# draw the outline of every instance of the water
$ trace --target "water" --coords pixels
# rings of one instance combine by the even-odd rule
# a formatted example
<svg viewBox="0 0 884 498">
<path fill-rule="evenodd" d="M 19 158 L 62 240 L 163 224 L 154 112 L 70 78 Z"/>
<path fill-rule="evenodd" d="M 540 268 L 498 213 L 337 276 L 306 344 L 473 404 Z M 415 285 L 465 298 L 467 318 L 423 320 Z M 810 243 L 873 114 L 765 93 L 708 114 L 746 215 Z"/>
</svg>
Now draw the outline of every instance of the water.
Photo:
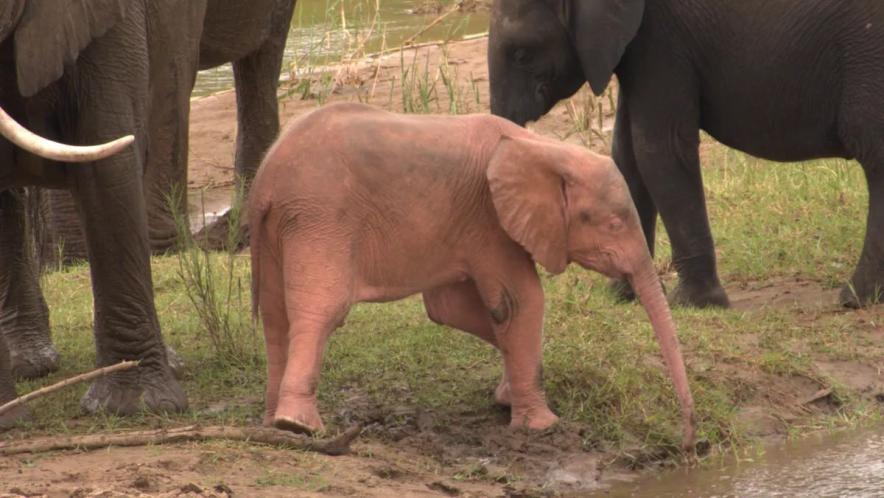
<svg viewBox="0 0 884 498">
<path fill-rule="evenodd" d="M 632 497 L 836 497 L 867 498 L 884 496 L 884 427 L 875 431 L 811 438 L 767 450 L 764 455 L 751 461 L 727 462 L 713 468 L 675 471 L 657 477 L 612 488 L 599 496 Z"/>
<path fill-rule="evenodd" d="M 370 53 L 399 46 L 437 18 L 440 14 L 414 14 L 409 11 L 425 3 L 417 0 L 380 0 L 376 18 L 373 0 L 345 0 L 343 19 L 339 0 L 298 0 L 286 46 L 282 71 L 286 75 L 294 68 L 302 70 L 306 67 L 338 63 L 342 57 L 357 52 Z M 480 11 L 475 13 L 454 13 L 416 38 L 416 42 L 458 39 L 468 35 L 485 32 L 488 28 L 488 12 Z M 193 92 L 193 96 L 203 96 L 233 87 L 233 77 L 231 65 L 227 65 L 200 72 Z"/>
</svg>

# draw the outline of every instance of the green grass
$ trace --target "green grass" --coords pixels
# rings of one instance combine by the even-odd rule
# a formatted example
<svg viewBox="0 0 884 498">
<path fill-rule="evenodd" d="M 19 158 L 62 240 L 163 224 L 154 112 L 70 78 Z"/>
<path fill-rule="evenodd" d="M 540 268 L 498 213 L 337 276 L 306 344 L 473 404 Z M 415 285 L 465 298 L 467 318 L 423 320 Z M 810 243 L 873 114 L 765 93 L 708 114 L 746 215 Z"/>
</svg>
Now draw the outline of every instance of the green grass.
<svg viewBox="0 0 884 498">
<path fill-rule="evenodd" d="M 700 418 L 700 435 L 716 448 L 742 448 L 754 441 L 740 421 L 740 408 L 797 381 L 833 386 L 837 407 L 786 420 L 788 434 L 859 424 L 880 417 L 880 406 L 819 373 L 815 361 L 855 361 L 880 366 L 883 346 L 869 335 L 876 331 L 881 311 L 842 312 L 833 306 L 826 309 L 674 310 Z M 768 164 L 714 145 L 705 158 L 704 174 L 711 221 L 718 246 L 721 276 L 726 283 L 763 281 L 780 276 L 794 276 L 832 287 L 846 281 L 858 256 L 865 222 L 866 190 L 860 167 L 841 161 L 820 161 L 798 165 Z M 616 305 L 601 276 L 571 267 L 564 275 L 543 279 L 547 297 L 544 357 L 545 386 L 552 407 L 564 420 L 582 424 L 585 445 L 618 452 L 637 447 L 648 449 L 669 447 L 678 443 L 680 427 L 678 407 L 644 311 L 637 304 Z M 356 393 L 368 400 L 360 403 L 389 410 L 404 404 L 454 419 L 466 413 L 491 412 L 490 394 L 501 373 L 499 354 L 469 335 L 434 325 L 425 317 L 420 300 L 413 298 L 393 304 L 355 306 L 345 325 L 333 335 L 325 360 L 319 392 L 327 422 Z M 34 403 L 35 420 L 31 433 L 95 430 L 172 422 L 254 423 L 263 411 L 263 345 L 259 333 L 240 337 L 259 352 L 256 364 L 226 360 L 214 351 L 182 282 L 176 256 L 153 259 L 157 307 L 167 342 L 178 351 L 190 368 L 184 384 L 193 404 L 191 413 L 166 417 L 151 415 L 122 420 L 112 417 L 86 417 L 73 421 L 84 386 L 74 387 Z M 81 266 L 45 275 L 44 282 L 55 340 L 62 354 L 61 371 L 46 380 L 19 384 L 22 393 L 93 366 L 91 295 L 87 267 Z M 234 277 L 248 283 L 248 258 L 213 255 L 210 264 L 223 275 L 231 264 Z M 234 299 L 230 311 L 238 321 L 249 319 L 248 299 Z M 661 227 L 657 264 L 667 268 L 669 247 Z M 315 487 L 310 477 L 302 477 L 286 485 Z M 258 483 L 277 484 L 276 476 L 261 476 Z"/>
</svg>

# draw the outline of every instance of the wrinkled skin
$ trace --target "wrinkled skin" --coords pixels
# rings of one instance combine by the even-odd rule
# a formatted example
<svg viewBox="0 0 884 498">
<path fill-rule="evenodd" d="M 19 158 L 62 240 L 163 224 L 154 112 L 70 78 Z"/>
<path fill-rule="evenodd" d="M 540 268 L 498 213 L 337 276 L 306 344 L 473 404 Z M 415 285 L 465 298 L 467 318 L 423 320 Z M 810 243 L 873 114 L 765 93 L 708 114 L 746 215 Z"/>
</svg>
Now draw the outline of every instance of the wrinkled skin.
<svg viewBox="0 0 884 498">
<path fill-rule="evenodd" d="M 884 282 L 884 118 L 884 3 L 868 0 L 845 2 L 834 0 L 731 0 L 712 2 L 696 0 L 496 0 L 493 10 L 488 54 L 493 113 L 521 123 L 536 119 L 587 81 L 597 95 L 604 90 L 613 72 L 621 83 L 612 154 L 628 184 L 652 252 L 658 210 L 670 237 L 680 281 L 671 298 L 678 303 L 697 307 L 730 305 L 717 274 L 713 241 L 707 217 L 698 154 L 700 128 L 725 144 L 759 157 L 779 161 L 796 161 L 825 157 L 857 158 L 866 172 L 870 198 L 865 243 L 855 273 L 841 294 L 841 303 L 853 307 L 878 300 Z M 628 286 L 618 285 L 628 295 Z"/>
<path fill-rule="evenodd" d="M 200 44 L 198 57 L 192 50 L 177 55 L 173 61 L 161 60 L 151 66 L 156 69 L 151 76 L 153 94 L 149 123 L 148 159 L 143 182 L 147 208 L 150 244 L 153 251 L 162 253 L 173 247 L 177 237 L 177 229 L 169 200 L 187 184 L 189 101 L 197 71 L 232 62 L 236 84 L 238 128 L 234 171 L 237 188 L 245 191 L 264 154 L 279 132 L 277 89 L 283 53 L 296 0 L 207 0 L 201 35 L 190 26 L 167 22 L 159 23 L 167 29 L 156 31 L 155 37 L 183 39 L 199 36 Z M 50 206 L 43 221 L 49 225 L 44 231 L 42 254 L 68 262 L 87 259 L 87 249 L 74 200 L 66 190 L 51 190 L 46 196 Z M 58 355 L 51 342 L 48 324 L 28 325 L 22 319 L 6 328 L 13 357 L 13 370 L 17 376 L 27 378 L 39 377 L 57 369 Z M 203 230 L 196 238 L 214 249 L 221 249 L 228 241 L 228 219 L 224 218 Z M 19 259 L 17 272 L 37 273 L 37 261 Z M 187 200 L 182 196 L 177 208 L 183 220 L 187 220 Z M 22 307 L 36 307 L 41 303 L 29 299 Z M 0 308 L 0 317 L 11 312 L 8 308 Z M 44 206 L 29 205 L 27 209 L 38 210 Z"/>
<path fill-rule="evenodd" d="M 254 300 L 263 320 L 268 358 L 268 380 L 265 423 L 284 429 L 316 433 L 324 428 L 316 406 L 316 390 L 325 343 L 355 302 L 387 302 L 421 292 L 431 320 L 469 332 L 499 349 L 504 359 L 504 376 L 494 393 L 497 402 L 511 406 L 511 426 L 544 430 L 558 419 L 549 409 L 540 383 L 541 351 L 544 299 L 534 260 L 553 273 L 561 273 L 570 262 L 633 282 L 650 317 L 682 407 L 685 446 L 693 444 L 693 404 L 672 319 L 649 254 L 626 185 L 611 160 L 576 147 L 544 139 L 502 119 L 485 115 L 460 117 L 395 115 L 361 104 L 330 105 L 298 120 L 284 132 L 258 171 L 249 200 Z"/>
<path fill-rule="evenodd" d="M 30 342 L 32 337 L 47 336 L 48 316 L 34 271 L 20 270 L 28 262 L 20 197 L 9 189 L 30 185 L 70 190 L 86 236 L 94 298 L 94 333 L 99 367 L 137 358 L 142 361 L 139 368 L 95 380 L 81 401 L 86 410 L 130 414 L 143 409 L 172 411 L 187 408 L 186 397 L 170 371 L 154 306 L 142 180 L 148 140 L 145 126 L 149 120 L 150 89 L 161 85 L 149 79 L 163 67 L 173 75 L 181 64 L 197 56 L 199 34 L 206 4 L 192 0 L 29 0 L 18 19 L 12 19 L 5 39 L 0 40 L 0 106 L 27 128 L 51 139 L 73 144 L 93 144 L 133 133 L 136 143 L 116 155 L 81 165 L 49 161 L 33 155 L 0 138 L 0 245 L 2 265 L 0 277 L 0 324 L 4 337 L 18 350 L 16 340 L 30 343 L 22 349 L 41 350 Z M 9 354 L 0 354 L 0 403 L 14 393 Z M 190 45 L 181 33 L 194 33 Z M 3 416 L 0 425 L 8 425 L 11 417 Z M 55 351 L 45 355 L 54 364 Z"/>
</svg>

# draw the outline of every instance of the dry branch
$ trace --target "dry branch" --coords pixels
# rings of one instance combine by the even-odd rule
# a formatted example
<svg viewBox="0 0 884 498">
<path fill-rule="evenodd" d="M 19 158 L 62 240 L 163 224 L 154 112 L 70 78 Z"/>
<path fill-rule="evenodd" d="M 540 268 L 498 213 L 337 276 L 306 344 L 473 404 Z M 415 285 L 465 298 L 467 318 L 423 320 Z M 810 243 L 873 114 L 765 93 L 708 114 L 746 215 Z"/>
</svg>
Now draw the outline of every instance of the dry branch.
<svg viewBox="0 0 884 498">
<path fill-rule="evenodd" d="M 117 364 L 105 367 L 69 378 L 19 397 L 11 401 L 0 406 L 0 415 L 31 400 L 48 394 L 74 384 L 87 381 L 118 371 L 125 370 L 136 367 L 140 361 L 123 361 Z"/>
<path fill-rule="evenodd" d="M 265 427 L 247 428 L 224 426 L 214 426 L 202 427 L 194 425 L 177 428 L 109 434 L 96 434 L 60 437 L 47 437 L 0 445 L 0 455 L 5 456 L 26 453 L 36 453 L 60 450 L 92 450 L 115 446 L 126 447 L 213 440 L 234 441 L 264 444 L 281 448 L 313 451 L 329 455 L 341 455 L 348 452 L 350 443 L 361 433 L 362 427 L 357 425 L 332 438 L 316 439 L 307 436 Z"/>
</svg>

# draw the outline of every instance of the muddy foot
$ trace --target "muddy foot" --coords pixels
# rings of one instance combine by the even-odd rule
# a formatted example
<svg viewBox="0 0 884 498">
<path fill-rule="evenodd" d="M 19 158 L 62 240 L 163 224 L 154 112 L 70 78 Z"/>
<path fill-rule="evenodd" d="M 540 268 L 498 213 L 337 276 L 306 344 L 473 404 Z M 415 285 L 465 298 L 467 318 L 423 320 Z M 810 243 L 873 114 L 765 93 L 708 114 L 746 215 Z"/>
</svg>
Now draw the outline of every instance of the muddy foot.
<svg viewBox="0 0 884 498">
<path fill-rule="evenodd" d="M 839 302 L 842 306 L 852 309 L 859 309 L 866 306 L 877 304 L 884 302 L 884 287 L 871 282 L 854 282 L 843 287 L 840 293 Z"/>
<path fill-rule="evenodd" d="M 126 371 L 118 372 L 95 380 L 81 400 L 81 406 L 92 414 L 100 411 L 120 415 L 130 415 L 145 410 L 153 412 L 175 412 L 187 410 L 188 405 L 187 398 L 168 366 L 164 365 L 160 368 L 142 367 Z"/>
<path fill-rule="evenodd" d="M 294 406 L 286 410 L 277 409 L 276 413 L 272 421 L 273 427 L 281 430 L 285 430 L 297 433 L 312 434 L 324 432 L 324 426 L 322 420 L 314 403 L 311 404 L 303 403 L 297 406 Z"/>
<path fill-rule="evenodd" d="M 677 287 L 669 294 L 668 299 L 672 306 L 679 306 L 701 308 L 717 307 L 724 308 L 730 308 L 730 303 L 727 295 L 721 284 L 715 284 L 710 287 L 702 286 L 690 285 L 680 281 Z"/>
<path fill-rule="evenodd" d="M 554 414 L 545 406 L 518 410 L 514 409 L 511 416 L 510 428 L 524 428 L 534 430 L 544 430 L 550 428 L 558 422 L 558 417 Z"/>
<path fill-rule="evenodd" d="M 310 424 L 298 419 L 294 419 L 286 417 L 281 417 L 277 416 L 273 420 L 272 426 L 278 429 L 296 433 L 311 435 L 324 432 L 324 426 L 320 420 L 318 425 Z"/>
<path fill-rule="evenodd" d="M 194 239 L 201 248 L 214 251 L 226 251 L 228 250 L 237 251 L 241 250 L 247 246 L 249 237 L 248 225 L 244 222 L 240 224 L 240 229 L 238 234 L 234 235 L 230 234 L 231 225 L 230 214 L 230 210 L 214 222 L 206 226 L 194 235 Z"/>
<path fill-rule="evenodd" d="M 51 343 L 33 345 L 33 347 L 23 347 L 11 342 L 10 347 L 10 357 L 13 376 L 18 379 L 33 379 L 42 377 L 59 369 L 59 354 Z"/>
</svg>

